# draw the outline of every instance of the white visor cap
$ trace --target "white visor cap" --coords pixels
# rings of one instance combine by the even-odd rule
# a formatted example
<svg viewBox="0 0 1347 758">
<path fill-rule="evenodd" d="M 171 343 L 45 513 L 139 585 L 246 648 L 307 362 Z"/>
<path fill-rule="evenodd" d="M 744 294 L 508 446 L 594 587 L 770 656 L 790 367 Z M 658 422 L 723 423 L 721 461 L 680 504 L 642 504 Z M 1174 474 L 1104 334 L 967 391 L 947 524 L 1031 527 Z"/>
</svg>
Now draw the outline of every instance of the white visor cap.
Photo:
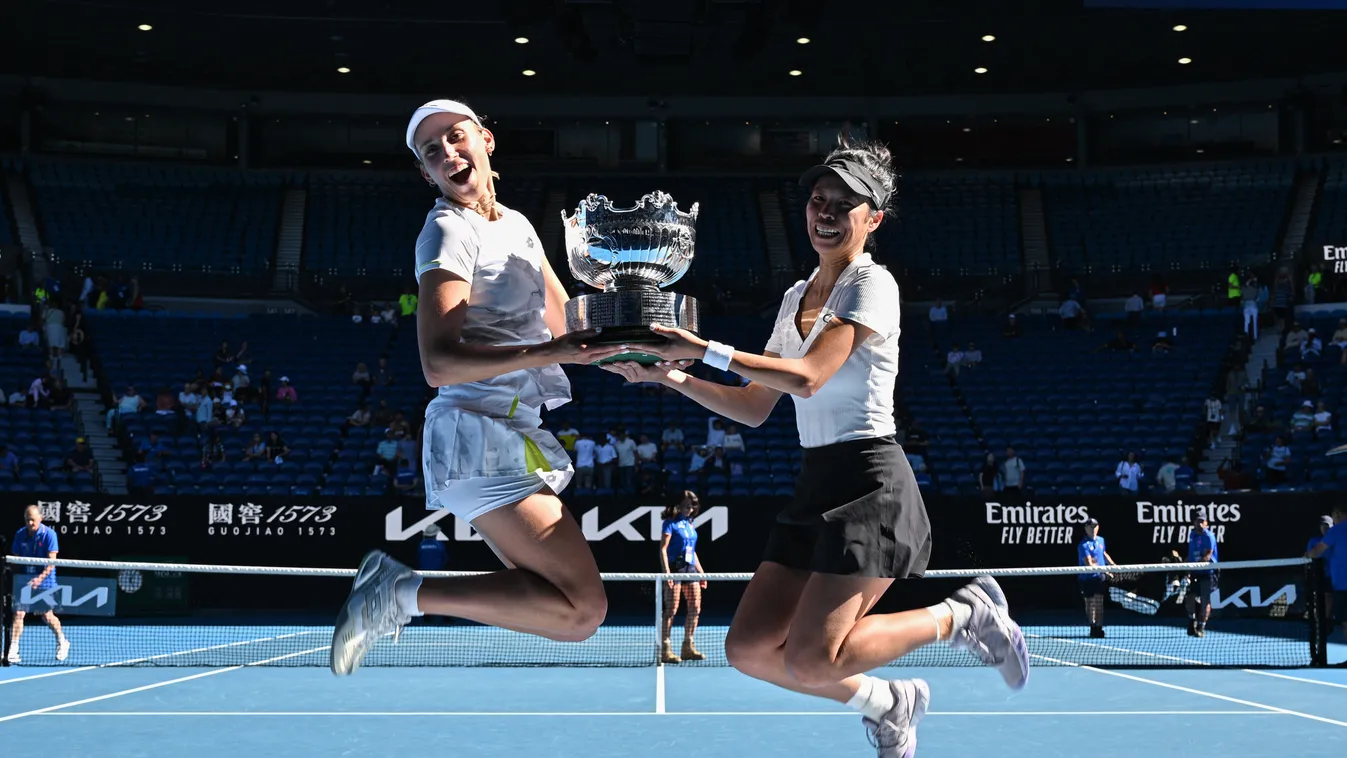
<svg viewBox="0 0 1347 758">
<path fill-rule="evenodd" d="M 406 143 L 408 148 L 419 157 L 414 140 L 416 131 L 422 121 L 433 114 L 440 113 L 450 113 L 465 116 L 480 128 L 482 124 L 479 118 L 471 108 L 459 102 L 445 99 L 429 101 L 418 108 L 413 114 L 409 122 L 406 133 Z"/>
</svg>

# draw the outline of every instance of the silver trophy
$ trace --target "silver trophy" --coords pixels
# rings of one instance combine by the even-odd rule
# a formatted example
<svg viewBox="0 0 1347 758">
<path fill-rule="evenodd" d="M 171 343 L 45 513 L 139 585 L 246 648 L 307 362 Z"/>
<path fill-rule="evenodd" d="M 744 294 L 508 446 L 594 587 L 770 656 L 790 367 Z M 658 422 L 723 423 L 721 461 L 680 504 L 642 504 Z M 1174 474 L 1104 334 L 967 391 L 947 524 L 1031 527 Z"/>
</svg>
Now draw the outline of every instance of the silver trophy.
<svg viewBox="0 0 1347 758">
<path fill-rule="evenodd" d="M 687 212 L 679 211 L 673 198 L 660 190 L 643 196 L 633 208 L 618 209 L 605 196 L 590 194 L 569 217 L 562 213 L 569 267 L 575 278 L 603 292 L 574 297 L 566 303 L 565 314 L 569 333 L 601 331 L 598 337 L 586 340 L 595 344 L 650 344 L 666 341 L 649 329 L 652 322 L 698 332 L 700 324 L 696 299 L 661 289 L 678 281 L 686 272 L 694 256 L 697 203 Z M 658 358 L 635 349 L 606 361 L 656 362 Z"/>
</svg>

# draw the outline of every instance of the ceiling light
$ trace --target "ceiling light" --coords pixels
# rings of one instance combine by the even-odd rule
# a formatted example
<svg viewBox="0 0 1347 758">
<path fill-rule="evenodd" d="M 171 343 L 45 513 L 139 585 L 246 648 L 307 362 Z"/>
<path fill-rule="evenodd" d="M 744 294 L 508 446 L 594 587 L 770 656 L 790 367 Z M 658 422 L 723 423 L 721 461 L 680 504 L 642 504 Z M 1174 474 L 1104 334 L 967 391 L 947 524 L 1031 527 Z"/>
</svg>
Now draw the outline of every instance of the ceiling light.
<svg viewBox="0 0 1347 758">
<path fill-rule="evenodd" d="M 350 73 L 351 69 L 347 67 L 344 66 L 337 68 L 337 72 L 341 74 L 345 74 Z"/>
<path fill-rule="evenodd" d="M 514 41 L 517 44 L 523 45 L 529 43 L 529 38 L 521 36 L 515 38 Z"/>
<path fill-rule="evenodd" d="M 971 128 L 969 127 L 963 127 L 961 132 L 967 133 L 971 132 Z"/>
<path fill-rule="evenodd" d="M 802 45 L 806 45 L 810 43 L 811 39 L 807 37 L 798 37 L 796 43 Z"/>
<path fill-rule="evenodd" d="M 1064 160 L 1066 160 L 1066 162 L 1073 162 L 1074 160 L 1074 158 L 1072 157 L 1068 157 Z"/>
<path fill-rule="evenodd" d="M 1178 63 L 1182 65 L 1186 65 L 1191 63 L 1193 59 L 1186 57 L 1178 59 Z"/>
<path fill-rule="evenodd" d="M 1173 31 L 1177 32 L 1181 32 L 1186 31 L 1188 27 L 1182 24 L 1178 24 L 1173 27 Z"/>
<path fill-rule="evenodd" d="M 153 26 L 149 24 L 140 24 L 137 28 L 141 31 L 146 32 L 153 30 Z"/>
<path fill-rule="evenodd" d="M 1196 153 L 1201 154 L 1202 154 L 1206 151 L 1202 148 L 1198 148 L 1197 150 L 1196 148 Z"/>
<path fill-rule="evenodd" d="M 526 69 L 521 72 L 523 76 L 530 77 L 536 75 L 536 71 L 531 69 Z"/>
<path fill-rule="evenodd" d="M 797 69 L 793 69 L 788 72 L 791 77 L 797 77 L 802 75 L 802 71 Z"/>
<path fill-rule="evenodd" d="M 993 42 L 997 38 L 993 35 L 990 34 L 982 36 L 982 41 L 987 42 Z"/>
<path fill-rule="evenodd" d="M 983 74 L 987 73 L 988 69 L 984 67 L 979 67 L 974 69 L 976 74 Z"/>
<path fill-rule="evenodd" d="M 365 165 L 371 165 L 372 161 L 369 159 L 365 159 L 361 162 Z"/>
</svg>

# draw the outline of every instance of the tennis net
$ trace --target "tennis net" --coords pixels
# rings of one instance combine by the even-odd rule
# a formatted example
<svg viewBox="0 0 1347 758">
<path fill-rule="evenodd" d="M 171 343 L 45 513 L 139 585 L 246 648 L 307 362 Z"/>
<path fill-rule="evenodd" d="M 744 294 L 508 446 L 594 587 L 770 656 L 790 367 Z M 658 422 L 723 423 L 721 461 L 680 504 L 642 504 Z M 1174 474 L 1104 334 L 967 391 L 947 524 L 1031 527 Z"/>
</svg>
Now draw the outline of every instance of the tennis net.
<svg viewBox="0 0 1347 758">
<path fill-rule="evenodd" d="M 12 666 L 327 666 L 334 617 L 349 590 L 354 570 L 55 560 L 8 557 L 5 561 L 4 652 L 9 652 L 13 612 L 55 609 L 71 645 L 66 658 L 58 663 L 56 639 L 40 620 L 28 615 Z M 977 575 L 995 575 L 1007 594 L 1012 614 L 1025 630 L 1034 665 L 1118 667 L 1298 667 L 1323 664 L 1326 625 L 1322 623 L 1321 566 L 1304 558 L 1220 563 L 1205 637 L 1190 636 L 1185 601 L 1198 593 L 1191 573 L 1211 564 L 1164 563 L 1110 567 L 1103 619 L 1104 637 L 1093 636 L 1086 619 L 1079 577 L 1097 570 L 1086 567 L 1025 568 L 970 571 L 929 571 L 925 578 L 896 582 L 875 612 L 924 607 L 936 603 Z M 452 619 L 421 618 L 403 630 L 399 640 L 381 640 L 364 662 L 365 666 L 652 666 L 661 663 L 661 624 L 668 598 L 677 593 L 681 600 L 670 638 L 675 655 L 682 649 L 689 590 L 671 582 L 705 581 L 694 645 L 706 658 L 681 662 L 686 666 L 725 666 L 725 630 L 752 574 L 604 574 L 611 611 L 597 634 L 582 643 L 564 643 Z M 934 667 L 979 665 L 970 654 L 938 643 L 907 654 L 893 665 Z M 27 585 L 40 566 L 56 565 L 58 586 L 34 589 Z M 423 572 L 427 577 L 463 576 L 456 572 Z"/>
</svg>

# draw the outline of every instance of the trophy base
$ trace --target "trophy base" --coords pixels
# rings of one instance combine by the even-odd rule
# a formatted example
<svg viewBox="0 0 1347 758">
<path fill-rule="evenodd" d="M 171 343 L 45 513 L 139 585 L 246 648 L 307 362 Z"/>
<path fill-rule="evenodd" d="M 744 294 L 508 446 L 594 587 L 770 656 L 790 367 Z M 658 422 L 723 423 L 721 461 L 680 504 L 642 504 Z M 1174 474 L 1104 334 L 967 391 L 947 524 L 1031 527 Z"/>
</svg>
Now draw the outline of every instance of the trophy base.
<svg viewBox="0 0 1347 758">
<path fill-rule="evenodd" d="M 568 332 L 582 332 L 602 329 L 599 335 L 588 340 L 592 344 L 633 344 L 633 350 L 600 362 L 605 363 L 633 361 L 646 365 L 656 364 L 661 358 L 639 351 L 640 344 L 657 344 L 667 340 L 650 330 L 649 325 L 653 323 L 684 329 L 696 334 L 700 327 L 698 303 L 694 298 L 652 288 L 633 290 L 621 290 L 577 296 L 566 303 L 565 312 Z"/>
</svg>

